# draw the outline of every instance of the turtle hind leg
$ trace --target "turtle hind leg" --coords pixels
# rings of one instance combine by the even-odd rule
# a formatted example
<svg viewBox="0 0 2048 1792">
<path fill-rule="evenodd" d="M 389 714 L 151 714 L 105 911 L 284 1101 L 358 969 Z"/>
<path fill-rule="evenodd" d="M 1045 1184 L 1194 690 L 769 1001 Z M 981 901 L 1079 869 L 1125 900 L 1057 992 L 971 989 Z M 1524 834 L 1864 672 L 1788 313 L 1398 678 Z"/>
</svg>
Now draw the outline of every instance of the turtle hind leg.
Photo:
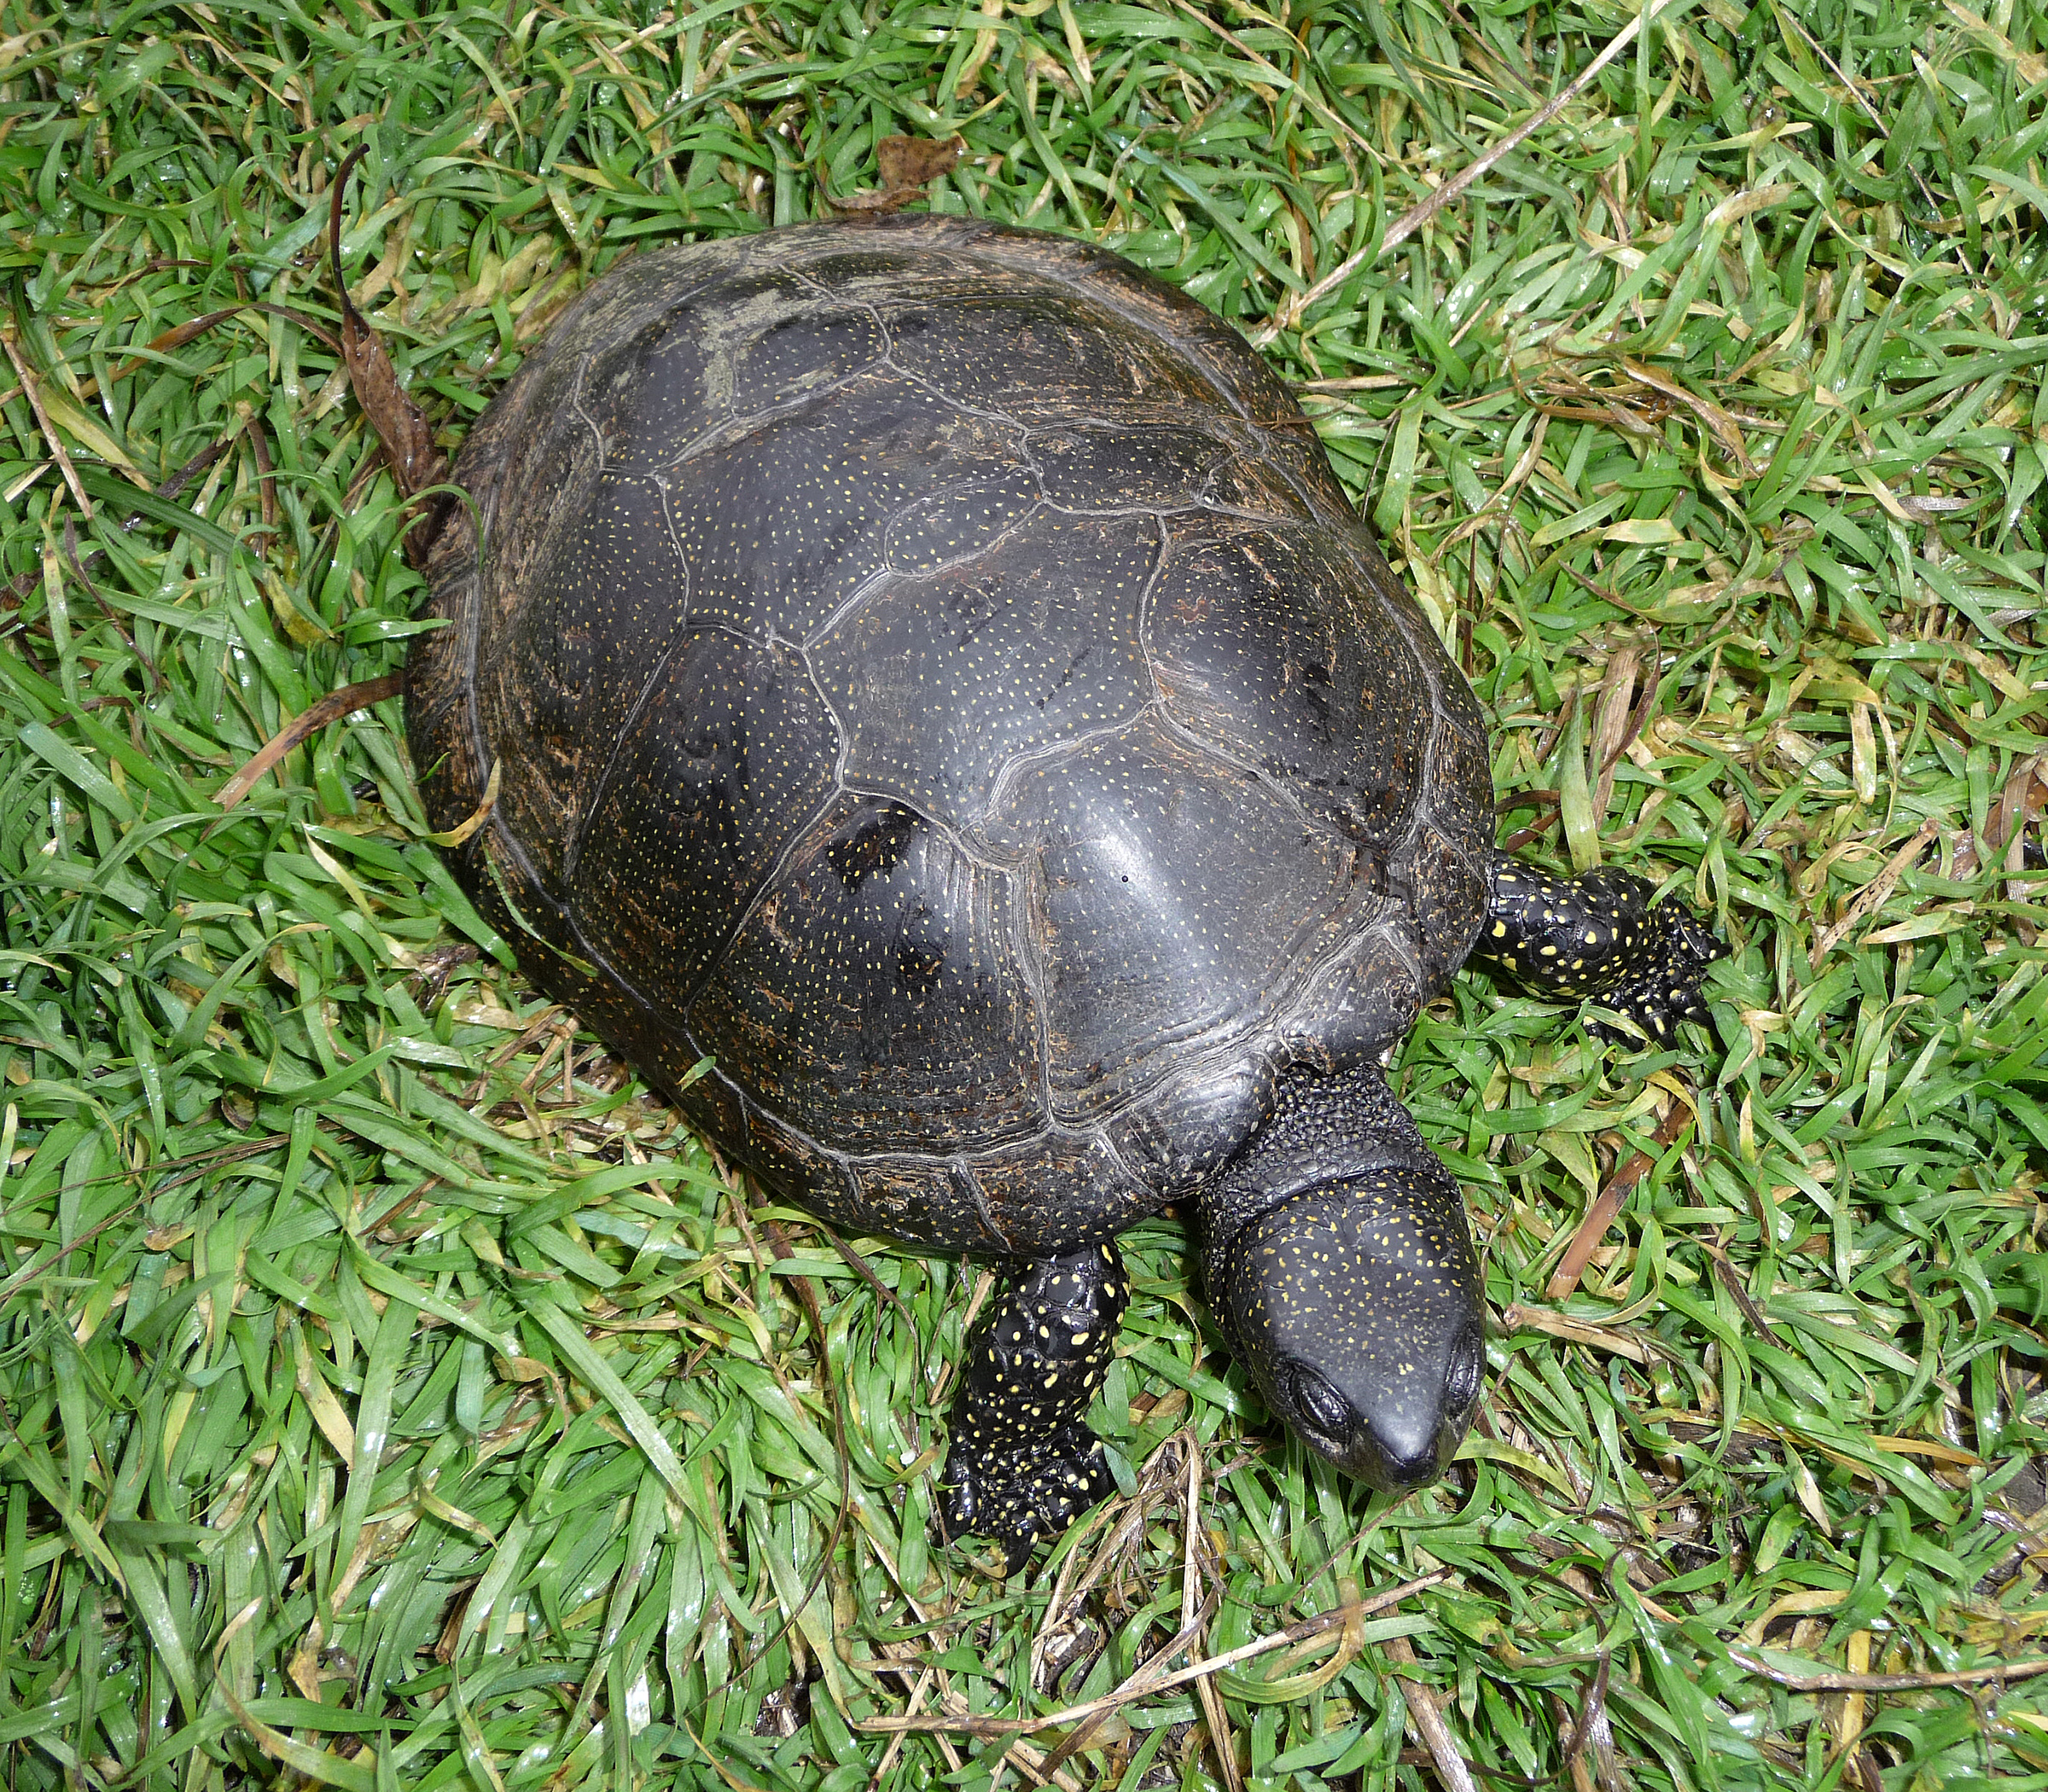
<svg viewBox="0 0 2048 1792">
<path fill-rule="evenodd" d="M 1114 1244 L 1103 1243 L 1058 1256 L 1008 1265 L 993 1305 L 969 1339 L 961 1385 L 949 1417 L 951 1446 L 940 1483 L 947 1533 L 987 1536 L 1002 1546 L 1007 1574 L 1017 1573 L 1039 1543 L 1057 1537 L 1073 1516 L 1106 1493 L 1111 1483 L 1100 1442 L 1084 1423 L 1085 1411 L 1110 1366 L 1114 1336 L 1128 1300 L 1128 1278 Z"/>
<path fill-rule="evenodd" d="M 1649 1040 L 1667 1040 L 1678 1020 L 1707 1017 L 1700 984 L 1707 968 L 1729 949 L 1677 902 L 1650 908 L 1650 886 L 1613 868 L 1601 868 L 1566 881 L 1518 859 L 1495 857 L 1488 912 L 1473 956 L 1507 973 L 1533 993 L 1568 998 L 1590 998 L 1626 1015 Z M 1615 1030 L 1594 1025 L 1588 1029 L 1603 1037 L 1620 1038 Z"/>
</svg>

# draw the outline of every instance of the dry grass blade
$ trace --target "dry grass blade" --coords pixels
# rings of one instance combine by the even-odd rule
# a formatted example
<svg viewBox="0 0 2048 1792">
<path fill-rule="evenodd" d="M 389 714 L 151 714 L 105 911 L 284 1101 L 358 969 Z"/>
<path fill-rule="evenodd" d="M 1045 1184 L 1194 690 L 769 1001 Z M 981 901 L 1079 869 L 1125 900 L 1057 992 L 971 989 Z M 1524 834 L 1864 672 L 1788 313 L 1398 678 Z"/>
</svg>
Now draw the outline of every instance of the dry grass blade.
<svg viewBox="0 0 2048 1792">
<path fill-rule="evenodd" d="M 274 735 L 218 792 L 213 800 L 223 810 L 231 810 L 242 800 L 267 772 L 271 771 L 292 751 L 331 723 L 401 694 L 405 687 L 404 673 L 399 671 L 346 687 L 320 700 Z"/>
<path fill-rule="evenodd" d="M 1656 1361 L 1655 1353 L 1638 1339 L 1616 1329 L 1602 1326 L 1554 1312 L 1543 1307 L 1517 1303 L 1503 1309 L 1499 1316 L 1504 1330 L 1510 1334 L 1525 1329 L 1541 1332 L 1567 1341 L 1607 1352 L 1646 1366 Z"/>
<path fill-rule="evenodd" d="M 1586 1268 L 1636 1184 L 1653 1167 L 1653 1159 L 1638 1149 L 1615 1170 L 1589 1207 L 1545 1288 L 1547 1299 L 1563 1300 L 1575 1290 Z M 1668 1149 L 1693 1121 L 1693 1115 L 1685 1104 L 1673 1098 L 1654 1134 L 1657 1144 Z"/>
<path fill-rule="evenodd" d="M 1748 1650 L 1731 1649 L 1730 1653 L 1748 1672 L 1797 1692 L 1910 1692 L 1946 1688 L 1965 1688 L 2033 1679 L 2048 1672 L 2048 1658 L 1990 1663 L 1964 1670 L 1922 1673 L 1802 1673 L 1781 1667 Z"/>
<path fill-rule="evenodd" d="M 1602 684 L 1587 753 L 1592 774 L 1591 812 L 1596 828 L 1604 823 L 1610 805 L 1616 769 L 1625 752 L 1640 733 L 1655 703 L 1660 673 L 1653 653 L 1639 696 L 1635 691 L 1644 660 L 1643 650 L 1632 644 L 1623 644 L 1611 655 Z"/>
<path fill-rule="evenodd" d="M 1702 419 L 1728 456 L 1743 479 L 1754 478 L 1755 470 L 1737 423 L 1725 410 L 1694 393 L 1659 369 L 1625 356 L 1620 364 L 1625 375 L 1694 411 Z M 1776 203 L 1791 196 L 1788 189 L 1776 189 L 1771 194 L 1756 195 Z"/>
<path fill-rule="evenodd" d="M 1206 1593 L 1207 1552 L 1201 1504 L 1202 1454 L 1199 1440 L 1190 1433 L 1187 1439 L 1187 1469 L 1183 1524 L 1182 1591 L 1182 1627 L 1195 1638 L 1192 1648 L 1206 1642 L 1206 1619 L 1213 1601 Z M 1213 1679 L 1206 1677 L 1195 1683 L 1214 1760 L 1220 1769 L 1226 1792 L 1242 1792 L 1243 1780 L 1238 1760 L 1236 1742 L 1224 1702 Z"/>
<path fill-rule="evenodd" d="M 1184 1649 L 1190 1638 L 1178 1635 L 1125 1684 L 1103 1697 L 1031 1718 L 1004 1718 L 979 1713 L 924 1717 L 885 1715 L 858 1719 L 860 1728 L 881 1732 L 948 1730 L 992 1737 L 1026 1735 L 1074 1724 L 1146 1696 L 1214 1674 L 1277 1649 L 1290 1647 L 1392 1608 L 1444 1580 L 1442 1573 L 1419 1576 L 1385 1592 L 1317 1615 L 1240 1647 L 1171 1672 L 1160 1666 Z"/>
<path fill-rule="evenodd" d="M 1940 832 L 1940 823 L 1930 817 L 1894 854 L 1848 905 L 1838 921 L 1816 933 L 1809 955 L 1810 968 L 1817 971 L 1830 952 L 1882 906 L 1907 870 L 1921 858 Z"/>
<path fill-rule="evenodd" d="M 411 498 L 447 480 L 449 463 L 434 445 L 433 428 L 400 382 L 381 341 L 357 308 L 350 294 L 341 265 L 341 224 L 344 196 L 351 173 L 367 151 L 359 144 L 345 160 L 330 189 L 329 260 L 341 317 L 340 352 L 352 392 L 382 446 L 402 497 Z M 410 564 L 422 567 L 451 497 L 441 492 L 431 499 L 403 537 L 403 548 Z"/>
</svg>

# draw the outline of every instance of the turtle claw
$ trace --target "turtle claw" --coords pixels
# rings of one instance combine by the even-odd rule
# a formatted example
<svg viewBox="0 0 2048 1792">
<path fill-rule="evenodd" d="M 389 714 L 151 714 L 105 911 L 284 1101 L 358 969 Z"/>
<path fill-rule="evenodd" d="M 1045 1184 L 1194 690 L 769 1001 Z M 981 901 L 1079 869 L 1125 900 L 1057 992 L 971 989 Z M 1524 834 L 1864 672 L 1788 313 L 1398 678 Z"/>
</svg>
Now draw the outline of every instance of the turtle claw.
<svg viewBox="0 0 2048 1792">
<path fill-rule="evenodd" d="M 966 1439 L 954 1442 L 940 1478 L 942 1520 L 948 1536 L 975 1535 L 992 1539 L 1003 1552 L 1006 1576 L 1020 1572 L 1039 1545 L 1058 1538 L 1076 1516 L 1106 1494 L 1113 1484 L 1100 1439 L 1076 1423 L 1009 1450 L 995 1460 L 984 1460 Z"/>
<path fill-rule="evenodd" d="M 1679 1020 L 1705 1021 L 1710 1017 L 1701 985 L 1708 967 L 1729 952 L 1726 945 L 1681 907 L 1669 905 L 1649 911 L 1644 918 L 1645 969 L 1594 998 L 1600 1005 L 1622 1016 L 1626 1027 L 1588 1018 L 1586 1032 L 1605 1043 L 1632 1047 L 1668 1044 Z"/>
</svg>

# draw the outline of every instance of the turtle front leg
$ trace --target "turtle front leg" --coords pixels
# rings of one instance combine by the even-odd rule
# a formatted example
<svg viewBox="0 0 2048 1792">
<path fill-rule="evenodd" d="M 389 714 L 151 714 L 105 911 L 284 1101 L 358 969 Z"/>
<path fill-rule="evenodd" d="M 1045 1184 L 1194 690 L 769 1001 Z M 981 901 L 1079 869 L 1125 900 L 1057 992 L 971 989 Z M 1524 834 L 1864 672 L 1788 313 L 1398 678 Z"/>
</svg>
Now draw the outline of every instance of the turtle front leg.
<svg viewBox="0 0 2048 1792">
<path fill-rule="evenodd" d="M 1019 1571 L 1038 1544 L 1057 1536 L 1074 1516 L 1103 1495 L 1111 1483 L 1100 1441 L 1085 1425 L 1083 1416 L 1110 1365 L 1114 1339 L 1128 1300 L 1128 1278 L 1114 1243 L 1006 1267 L 996 1300 L 969 1340 L 962 1382 L 949 1418 L 951 1444 L 941 1481 L 947 1531 L 989 1537 L 1002 1547 L 1008 1574 Z"/>
<path fill-rule="evenodd" d="M 1729 949 L 1676 902 L 1650 908 L 1651 887 L 1627 873 L 1604 867 L 1562 881 L 1520 859 L 1495 855 L 1489 910 L 1472 955 L 1490 966 L 1504 969 L 1533 993 L 1569 998 L 1591 998 L 1626 1015 L 1649 1039 L 1665 1040 L 1677 1021 L 1707 1017 L 1700 985 L 1706 969 Z M 1597 1033 L 1613 1038 L 1612 1029 L 1594 1028 Z"/>
</svg>

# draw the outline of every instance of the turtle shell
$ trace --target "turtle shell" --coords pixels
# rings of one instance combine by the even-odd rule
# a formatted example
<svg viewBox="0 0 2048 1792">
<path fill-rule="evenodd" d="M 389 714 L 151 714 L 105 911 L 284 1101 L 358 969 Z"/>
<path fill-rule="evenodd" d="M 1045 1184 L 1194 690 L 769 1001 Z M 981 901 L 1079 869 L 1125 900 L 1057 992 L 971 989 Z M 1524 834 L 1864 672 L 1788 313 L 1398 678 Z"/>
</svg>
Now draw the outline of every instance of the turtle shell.
<svg viewBox="0 0 2048 1792">
<path fill-rule="evenodd" d="M 1338 1068 L 1389 1046 L 1466 956 L 1485 907 L 1492 804 L 1481 720 L 1471 693 L 1347 500 L 1299 406 L 1233 331 L 1188 298 L 1104 250 L 973 220 L 915 215 L 645 252 L 598 282 L 554 328 L 473 428 L 455 473 L 472 498 L 435 545 L 429 632 L 411 659 L 408 730 L 433 824 L 447 830 L 489 809 L 457 853 L 458 875 L 535 978 L 651 1079 L 727 1156 L 837 1224 L 940 1248 L 1039 1254 L 1097 1239 L 1200 1186 L 1253 1135 L 1290 1065 Z"/>
</svg>

